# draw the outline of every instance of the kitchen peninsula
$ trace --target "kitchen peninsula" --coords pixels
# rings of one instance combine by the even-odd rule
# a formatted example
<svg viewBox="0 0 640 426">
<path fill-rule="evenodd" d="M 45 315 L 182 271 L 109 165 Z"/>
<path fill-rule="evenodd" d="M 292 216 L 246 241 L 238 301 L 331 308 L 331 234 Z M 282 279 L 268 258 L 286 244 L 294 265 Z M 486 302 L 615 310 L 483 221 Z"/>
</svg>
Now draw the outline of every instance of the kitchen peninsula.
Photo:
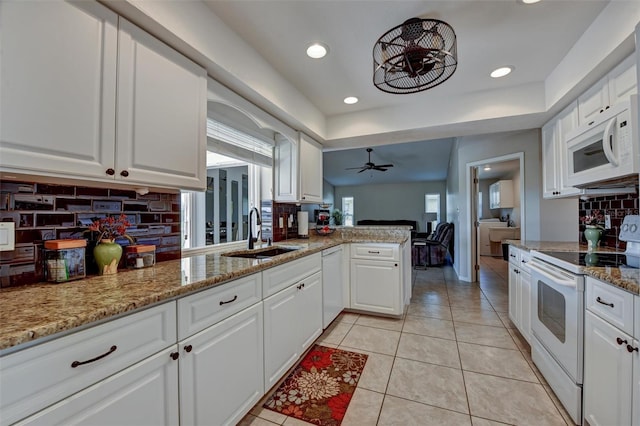
<svg viewBox="0 0 640 426">
<path fill-rule="evenodd" d="M 280 379 L 323 331 L 323 251 L 340 245 L 357 258 L 365 247 L 371 262 L 379 261 L 378 275 L 389 263 L 399 278 L 396 284 L 383 280 L 385 296 L 396 293 L 401 314 L 410 296 L 409 246 L 410 232 L 408 228 L 358 227 L 341 229 L 328 237 L 314 236 L 306 240 L 289 240 L 279 245 L 298 249 L 267 259 L 253 259 L 225 256 L 226 252 L 194 255 L 159 263 L 155 267 L 121 272 L 58 285 L 38 284 L 0 290 L 0 351 L 1 389 L 14 388 L 13 396 L 2 397 L 3 425 L 23 419 L 27 423 L 70 421 L 72 415 L 90 422 L 97 419 L 120 420 L 119 395 L 128 394 L 136 408 L 127 408 L 127 414 L 141 419 L 153 412 L 153 421 L 164 424 L 203 423 L 202 415 L 217 424 L 235 423 Z M 204 403 L 203 398 L 213 393 L 222 397 L 218 403 Z M 372 290 L 365 301 L 375 300 L 376 284 L 372 282 Z M 353 297 L 343 300 L 347 309 L 354 303 Z M 344 254 L 342 266 L 355 261 Z M 239 384 L 231 391 L 227 388 L 230 380 Z M 96 409 L 97 395 L 106 400 Z M 349 295 L 348 277 L 342 292 Z M 166 408 L 162 413 L 154 409 L 159 403 Z M 145 402 L 152 389 L 154 396 Z"/>
</svg>

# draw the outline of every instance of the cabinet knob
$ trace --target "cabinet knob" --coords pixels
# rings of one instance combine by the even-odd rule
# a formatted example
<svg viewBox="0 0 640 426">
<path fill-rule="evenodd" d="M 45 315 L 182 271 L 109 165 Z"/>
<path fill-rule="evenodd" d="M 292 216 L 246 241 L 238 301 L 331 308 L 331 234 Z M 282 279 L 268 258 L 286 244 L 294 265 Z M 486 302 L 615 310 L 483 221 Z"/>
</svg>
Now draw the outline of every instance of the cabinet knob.
<svg viewBox="0 0 640 426">
<path fill-rule="evenodd" d="M 184 348 L 184 350 L 188 353 L 190 353 L 191 352 L 193 348 L 192 349 L 192 345 L 186 345 Z"/>
<path fill-rule="evenodd" d="M 170 355 L 171 359 L 173 360 L 177 360 L 179 357 L 179 353 L 177 352 L 172 352 Z"/>
<path fill-rule="evenodd" d="M 115 175 L 115 170 L 113 168 L 109 168 L 106 170 L 106 174 L 111 176 Z"/>
<path fill-rule="evenodd" d="M 122 170 L 120 173 L 121 176 L 123 177 L 127 177 L 129 176 L 129 172 L 126 170 Z"/>
<path fill-rule="evenodd" d="M 606 105 L 605 110 L 607 110 L 611 107 L 609 106 L 607 106 Z"/>
<path fill-rule="evenodd" d="M 627 340 L 624 340 L 619 337 L 618 338 L 617 336 L 616 341 L 619 345 L 627 344 L 628 343 Z"/>
<path fill-rule="evenodd" d="M 592 121 L 588 123 L 589 126 L 594 124 L 594 121 Z"/>
<path fill-rule="evenodd" d="M 637 352 L 640 350 L 638 349 L 640 348 L 636 347 L 635 348 L 630 345 L 627 344 L 627 348 L 628 352 L 632 353 L 632 352 L 636 351 Z"/>
<path fill-rule="evenodd" d="M 605 110 L 603 109 L 601 109 L 600 112 L 601 113 Z"/>
</svg>

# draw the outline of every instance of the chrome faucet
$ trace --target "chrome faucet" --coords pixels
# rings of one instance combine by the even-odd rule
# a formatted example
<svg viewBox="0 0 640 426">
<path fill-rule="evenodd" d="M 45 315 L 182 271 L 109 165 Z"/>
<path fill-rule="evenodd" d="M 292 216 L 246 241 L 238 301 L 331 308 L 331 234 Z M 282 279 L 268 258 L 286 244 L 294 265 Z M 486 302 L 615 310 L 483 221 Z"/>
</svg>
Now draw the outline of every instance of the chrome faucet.
<svg viewBox="0 0 640 426">
<path fill-rule="evenodd" d="M 253 207 L 250 211 L 248 221 L 248 249 L 251 249 L 250 250 L 254 248 L 254 240 L 252 232 L 252 215 L 255 210 L 256 216 L 256 225 L 261 225 L 261 221 L 259 212 L 257 208 Z M 260 233 L 260 231 L 257 232 L 259 233 L 256 235 L 256 239 Z"/>
</svg>

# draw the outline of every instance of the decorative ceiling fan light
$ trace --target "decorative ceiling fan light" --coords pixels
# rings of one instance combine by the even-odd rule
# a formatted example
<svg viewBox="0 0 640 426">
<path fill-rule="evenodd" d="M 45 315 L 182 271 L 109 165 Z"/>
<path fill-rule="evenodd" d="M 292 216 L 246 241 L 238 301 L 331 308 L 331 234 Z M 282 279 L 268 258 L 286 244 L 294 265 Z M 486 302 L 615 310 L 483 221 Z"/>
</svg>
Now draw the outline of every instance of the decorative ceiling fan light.
<svg viewBox="0 0 640 426">
<path fill-rule="evenodd" d="M 377 40 L 373 49 L 373 60 L 374 64 L 373 83 L 379 89 L 385 92 L 395 94 L 403 94 L 416 93 L 437 86 L 451 77 L 458 66 L 456 35 L 452 27 L 445 22 L 433 19 L 412 18 L 388 31 Z"/>
<path fill-rule="evenodd" d="M 310 57 L 314 59 L 319 59 L 325 57 L 328 52 L 328 46 L 322 43 L 317 42 L 310 45 L 309 46 L 306 51 L 306 54 Z"/>
<path fill-rule="evenodd" d="M 344 98 L 343 102 L 346 104 L 350 104 L 348 105 L 354 104 L 358 102 L 358 98 L 353 96 L 349 96 L 349 97 Z"/>
<path fill-rule="evenodd" d="M 501 67 L 496 69 L 489 74 L 493 78 L 498 78 L 503 77 L 509 74 L 513 71 L 514 67 L 510 66 L 504 66 L 506 67 Z"/>
</svg>

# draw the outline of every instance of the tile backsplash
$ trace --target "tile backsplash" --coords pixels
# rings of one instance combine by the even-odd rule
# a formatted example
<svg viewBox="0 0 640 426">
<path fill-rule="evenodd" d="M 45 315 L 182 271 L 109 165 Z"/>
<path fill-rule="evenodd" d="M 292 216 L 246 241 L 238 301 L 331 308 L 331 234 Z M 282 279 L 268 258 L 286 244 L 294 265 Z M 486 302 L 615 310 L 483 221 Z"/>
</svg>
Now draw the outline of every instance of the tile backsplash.
<svg viewBox="0 0 640 426">
<path fill-rule="evenodd" d="M 14 251 L 0 252 L 0 287 L 6 287 L 41 282 L 44 278 L 41 262 L 43 241 L 51 239 L 80 238 L 91 238 L 90 234 L 85 233 L 90 223 L 97 218 L 125 214 L 132 225 L 126 232 L 140 244 L 156 244 L 156 262 L 180 258 L 181 244 L 180 194 L 151 193 L 141 195 L 129 190 L 63 185 L 55 185 L 27 182 L 1 181 L 0 186 L 0 221 L 12 221 L 16 223 L 16 246 Z M 91 252 L 96 242 L 89 240 L 86 252 L 88 274 L 97 273 Z M 120 241 L 123 246 L 129 243 L 125 240 Z M 124 255 L 120 267 L 124 267 Z"/>
<path fill-rule="evenodd" d="M 638 187 L 634 194 L 629 194 L 595 197 L 588 200 L 579 200 L 579 218 L 593 214 L 595 210 L 599 210 L 603 214 L 607 214 L 611 216 L 611 229 L 604 231 L 600 244 L 606 246 L 615 248 L 616 247 L 622 250 L 626 249 L 626 242 L 618 240 L 620 227 L 625 216 L 630 214 L 639 215 Z M 580 242 L 586 243 L 583 233 L 585 227 L 580 220 L 579 230 L 580 234 Z"/>
</svg>

